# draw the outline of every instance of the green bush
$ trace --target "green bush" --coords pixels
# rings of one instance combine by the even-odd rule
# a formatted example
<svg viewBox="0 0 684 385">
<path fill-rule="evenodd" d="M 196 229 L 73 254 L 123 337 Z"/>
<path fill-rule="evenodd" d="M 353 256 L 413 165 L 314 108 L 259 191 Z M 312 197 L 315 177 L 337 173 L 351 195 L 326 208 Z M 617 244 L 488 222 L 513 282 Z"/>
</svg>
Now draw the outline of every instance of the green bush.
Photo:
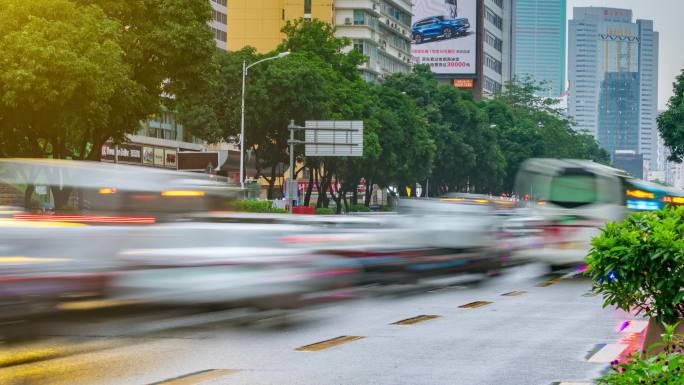
<svg viewBox="0 0 684 385">
<path fill-rule="evenodd" d="M 626 312 L 635 307 L 638 312 L 662 322 L 669 322 L 684 315 L 684 246 L 684 206 L 657 211 L 633 214 L 620 223 L 608 223 L 599 235 L 592 240 L 592 248 L 587 258 L 588 266 L 587 272 L 593 280 L 593 291 L 603 295 L 604 306 L 614 305 Z"/>
<path fill-rule="evenodd" d="M 286 212 L 285 210 L 274 208 L 272 202 L 267 200 L 243 200 L 234 202 L 231 206 L 231 209 L 235 211 L 247 212 L 258 213 L 282 213 Z"/>
<path fill-rule="evenodd" d="M 349 209 L 349 212 L 371 212 L 371 209 L 366 206 L 362 204 L 358 204 L 354 205 L 351 205 Z"/>
<path fill-rule="evenodd" d="M 625 385 L 646 384 L 667 385 L 684 384 L 684 345 L 682 337 L 674 334 L 675 326 L 666 326 L 666 332 L 663 336 L 663 342 L 656 344 L 665 347 L 665 350 L 657 355 L 650 356 L 645 359 L 640 357 L 638 353 L 629 356 L 627 362 L 621 363 L 615 360 L 611 364 L 613 372 L 606 375 L 597 380 L 599 385 Z"/>
<path fill-rule="evenodd" d="M 317 208 L 315 212 L 317 216 L 318 215 L 333 215 L 334 213 L 334 211 L 332 209 L 323 207 L 321 208 Z"/>
</svg>

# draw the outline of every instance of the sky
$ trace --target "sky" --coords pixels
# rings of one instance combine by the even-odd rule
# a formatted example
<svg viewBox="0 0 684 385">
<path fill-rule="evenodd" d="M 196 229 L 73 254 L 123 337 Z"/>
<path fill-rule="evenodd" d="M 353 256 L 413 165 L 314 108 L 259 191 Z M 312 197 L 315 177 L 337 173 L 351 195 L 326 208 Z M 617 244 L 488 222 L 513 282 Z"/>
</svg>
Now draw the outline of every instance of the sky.
<svg viewBox="0 0 684 385">
<path fill-rule="evenodd" d="M 660 33 L 659 72 L 659 109 L 665 109 L 668 100 L 672 95 L 672 84 L 684 65 L 684 0 L 568 0 L 568 19 L 572 18 L 572 8 L 579 6 L 590 6 L 632 9 L 634 19 L 648 19 L 654 21 L 654 29 Z"/>
</svg>

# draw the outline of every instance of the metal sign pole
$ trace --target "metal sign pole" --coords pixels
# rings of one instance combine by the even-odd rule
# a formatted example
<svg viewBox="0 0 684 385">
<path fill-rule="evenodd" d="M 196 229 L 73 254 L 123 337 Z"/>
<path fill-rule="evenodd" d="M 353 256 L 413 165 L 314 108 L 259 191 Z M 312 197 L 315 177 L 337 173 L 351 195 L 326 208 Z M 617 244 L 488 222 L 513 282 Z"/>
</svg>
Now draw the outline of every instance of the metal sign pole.
<svg viewBox="0 0 684 385">
<path fill-rule="evenodd" d="M 292 188 L 291 184 L 294 183 L 295 178 L 294 161 L 295 127 L 294 120 L 291 120 L 289 128 L 290 130 L 289 152 L 290 160 L 290 180 L 287 184 L 286 189 L 286 194 L 288 198 L 289 208 L 289 213 L 292 214 L 293 212 L 293 205 Z"/>
</svg>

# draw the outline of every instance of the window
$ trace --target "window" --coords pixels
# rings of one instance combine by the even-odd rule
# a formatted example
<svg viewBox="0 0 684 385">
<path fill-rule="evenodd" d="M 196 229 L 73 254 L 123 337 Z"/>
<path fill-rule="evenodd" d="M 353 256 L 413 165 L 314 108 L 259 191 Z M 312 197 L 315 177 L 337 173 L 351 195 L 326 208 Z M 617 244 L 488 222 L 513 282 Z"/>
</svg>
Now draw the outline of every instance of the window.
<svg viewBox="0 0 684 385">
<path fill-rule="evenodd" d="M 225 42 L 227 41 L 227 33 L 218 29 L 211 27 L 213 28 L 211 28 L 215 35 L 215 39 L 220 41 Z"/>
<path fill-rule="evenodd" d="M 362 40 L 354 40 L 353 43 L 353 48 L 359 52 L 362 53 L 364 53 L 364 45 Z"/>
<path fill-rule="evenodd" d="M 502 65 L 501 61 L 498 60 L 488 54 L 485 54 L 485 65 L 499 74 L 503 73 L 502 72 Z"/>
<path fill-rule="evenodd" d="M 227 24 L 227 16 L 226 14 L 219 11 L 213 10 L 212 11 L 212 18 L 213 20 L 223 24 Z"/>
<path fill-rule="evenodd" d="M 499 83 L 490 78 L 485 76 L 484 79 L 484 90 L 489 92 L 491 93 L 500 92 L 502 89 L 502 85 Z"/>
<path fill-rule="evenodd" d="M 312 10 L 312 1 L 310 0 L 305 0 L 304 3 L 304 13 L 307 14 L 311 14 Z"/>
<path fill-rule="evenodd" d="M 493 0 L 493 2 L 501 8 L 503 9 L 503 0 Z"/>
<path fill-rule="evenodd" d="M 494 48 L 501 53 L 502 49 L 503 41 L 497 37 L 495 36 L 490 32 L 486 30 L 485 31 L 485 42 Z"/>
<path fill-rule="evenodd" d="M 227 6 L 227 0 L 211 0 L 215 3 L 221 5 L 225 7 Z"/>
<path fill-rule="evenodd" d="M 485 14 L 486 19 L 489 21 L 499 29 L 502 30 L 503 26 L 503 19 L 491 10 L 490 8 L 486 7 Z"/>
<path fill-rule="evenodd" d="M 365 12 L 362 10 L 354 10 L 353 17 L 353 24 L 356 25 L 364 25 L 366 24 L 365 19 Z"/>
</svg>

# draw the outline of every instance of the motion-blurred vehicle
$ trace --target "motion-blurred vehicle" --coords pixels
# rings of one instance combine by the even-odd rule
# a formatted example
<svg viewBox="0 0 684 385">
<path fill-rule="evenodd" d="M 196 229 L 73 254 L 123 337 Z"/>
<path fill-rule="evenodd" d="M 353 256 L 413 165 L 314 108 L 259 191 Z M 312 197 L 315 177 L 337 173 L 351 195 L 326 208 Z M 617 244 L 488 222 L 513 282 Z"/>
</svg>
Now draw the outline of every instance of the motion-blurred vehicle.
<svg viewBox="0 0 684 385">
<path fill-rule="evenodd" d="M 631 211 L 657 210 L 667 205 L 684 204 L 684 191 L 634 179 L 621 170 L 583 160 L 541 159 L 530 159 L 522 164 L 516 180 L 516 190 L 521 198 L 520 203 L 528 207 L 534 217 L 540 218 L 544 222 L 533 227 L 543 232 L 541 246 L 518 251 L 516 255 L 545 262 L 554 267 L 581 265 L 589 250 L 591 239 L 600 233 L 600 229 L 606 222 L 620 220 Z"/>
<path fill-rule="evenodd" d="M 432 16 L 420 20 L 414 23 L 412 27 L 412 33 L 413 39 L 416 44 L 420 44 L 429 39 L 451 39 L 466 34 L 470 26 L 469 20 L 466 18 L 448 18 L 444 16 Z"/>
<path fill-rule="evenodd" d="M 311 232 L 309 228 L 293 225 L 179 223 L 153 226 L 140 229 L 129 242 L 130 246 L 120 252 L 118 274 L 111 280 L 109 290 L 112 297 L 120 300 L 172 305 L 188 305 L 217 304 L 263 308 L 295 307 L 304 303 L 304 299 L 315 294 L 352 286 L 361 280 L 361 269 L 358 262 L 337 257 L 309 248 L 287 248 L 286 237 Z"/>
<path fill-rule="evenodd" d="M 115 216 L 126 217 L 131 221 L 119 220 L 119 223 L 135 222 L 135 216 L 152 216 L 159 220 L 173 214 L 223 209 L 229 200 L 238 198 L 242 192 L 237 186 L 230 184 L 228 179 L 212 175 L 98 162 L 44 159 L 0 159 L 0 183 L 17 187 L 24 196 L 24 209 L 28 212 L 40 211 L 58 215 L 69 214 L 61 217 L 56 216 L 52 219 L 76 221 L 76 215 L 95 214 L 102 217 L 102 223 L 108 223 L 105 219 Z M 96 218 L 85 217 L 85 221 L 96 223 Z M 24 217 L 22 218 L 43 220 L 47 217 Z"/>
</svg>

